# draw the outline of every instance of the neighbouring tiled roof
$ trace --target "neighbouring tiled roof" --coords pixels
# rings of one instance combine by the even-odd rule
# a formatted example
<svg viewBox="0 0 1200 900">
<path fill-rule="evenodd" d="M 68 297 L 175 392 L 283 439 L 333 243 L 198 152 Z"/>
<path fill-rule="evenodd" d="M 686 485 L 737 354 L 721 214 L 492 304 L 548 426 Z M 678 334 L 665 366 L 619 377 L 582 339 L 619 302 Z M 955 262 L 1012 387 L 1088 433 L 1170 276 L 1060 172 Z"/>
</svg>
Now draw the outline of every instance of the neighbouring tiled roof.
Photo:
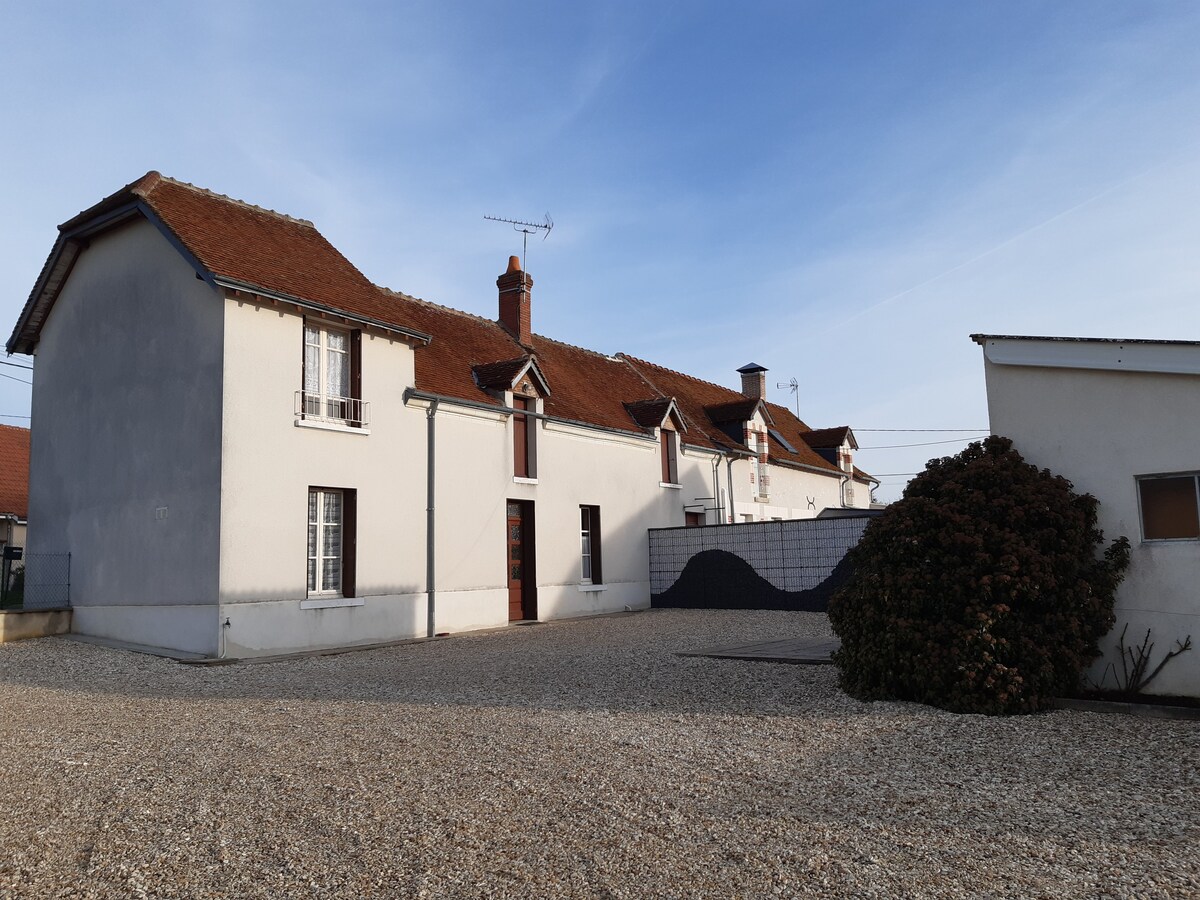
<svg viewBox="0 0 1200 900">
<path fill-rule="evenodd" d="M 687 429 L 686 442 L 715 449 L 747 449 L 718 426 L 751 414 L 759 402 L 734 391 L 626 355 L 608 356 L 535 334 L 525 347 L 497 322 L 374 285 L 316 230 L 312 223 L 253 205 L 151 172 L 60 226 L 63 235 L 137 203 L 160 221 L 182 249 L 219 280 L 255 288 L 431 337 L 415 352 L 416 388 L 432 394 L 498 405 L 499 401 L 485 389 L 507 388 L 532 353 L 551 393 L 544 401 L 547 415 L 633 433 L 660 424 L 672 398 Z M 802 437 L 811 430 L 781 405 L 765 403 L 775 427 L 797 451 L 772 445 L 773 460 L 837 472 L 837 468 L 820 457 Z M 34 341 L 42 319 L 27 320 L 28 305 L 17 328 L 28 321 Z"/>
<path fill-rule="evenodd" d="M 15 515 L 25 520 L 28 510 L 28 491 L 30 444 L 30 433 L 28 429 L 12 426 L 0 425 L 0 515 Z"/>
</svg>

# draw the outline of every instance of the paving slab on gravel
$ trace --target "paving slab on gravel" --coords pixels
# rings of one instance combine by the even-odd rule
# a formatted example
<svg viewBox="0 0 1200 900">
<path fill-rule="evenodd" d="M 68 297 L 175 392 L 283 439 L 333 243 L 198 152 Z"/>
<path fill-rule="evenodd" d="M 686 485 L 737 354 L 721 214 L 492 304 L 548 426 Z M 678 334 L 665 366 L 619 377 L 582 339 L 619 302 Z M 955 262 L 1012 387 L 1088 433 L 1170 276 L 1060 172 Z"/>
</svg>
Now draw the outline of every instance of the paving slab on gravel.
<svg viewBox="0 0 1200 900">
<path fill-rule="evenodd" d="M 908 704 L 859 704 L 837 690 L 835 668 L 682 657 L 676 653 L 786 637 L 831 638 L 826 617 L 812 613 L 657 610 L 643 614 L 546 625 L 357 653 L 250 666 L 203 668 L 57 639 L 0 645 L 0 744 L 4 755 L 0 812 L 0 897 L 1185 897 L 1200 896 L 1200 724 L 1065 711 L 1011 719 L 959 716 Z"/>
</svg>

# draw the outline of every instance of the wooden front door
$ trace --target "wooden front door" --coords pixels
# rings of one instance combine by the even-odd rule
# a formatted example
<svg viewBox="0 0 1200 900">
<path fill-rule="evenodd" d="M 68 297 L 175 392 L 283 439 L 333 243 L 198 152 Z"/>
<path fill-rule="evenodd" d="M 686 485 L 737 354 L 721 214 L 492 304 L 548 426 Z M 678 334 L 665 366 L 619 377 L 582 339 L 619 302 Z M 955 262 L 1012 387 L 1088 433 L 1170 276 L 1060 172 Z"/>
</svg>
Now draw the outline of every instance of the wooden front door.
<svg viewBox="0 0 1200 900">
<path fill-rule="evenodd" d="M 509 622 L 535 618 L 532 526 L 532 503 L 528 501 L 508 501 L 506 525 L 506 556 L 509 597 Z"/>
</svg>

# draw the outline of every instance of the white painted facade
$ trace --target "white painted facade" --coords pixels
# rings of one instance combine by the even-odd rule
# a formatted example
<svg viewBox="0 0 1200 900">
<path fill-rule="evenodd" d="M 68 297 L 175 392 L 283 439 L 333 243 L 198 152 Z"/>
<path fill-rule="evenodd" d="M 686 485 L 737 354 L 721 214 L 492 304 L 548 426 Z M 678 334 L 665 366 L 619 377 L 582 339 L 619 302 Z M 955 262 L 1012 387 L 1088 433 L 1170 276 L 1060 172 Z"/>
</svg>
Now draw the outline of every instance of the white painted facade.
<svg viewBox="0 0 1200 900">
<path fill-rule="evenodd" d="M 1120 671 L 1120 657 L 1114 647 L 1123 626 L 1128 623 L 1126 644 L 1140 644 L 1148 628 L 1155 646 L 1152 667 L 1175 642 L 1191 635 L 1194 645 L 1200 645 L 1200 540 L 1146 540 L 1139 511 L 1139 476 L 1200 472 L 1200 345 L 1183 342 L 1135 342 L 1016 338 L 976 336 L 983 347 L 991 432 L 1011 438 L 1017 450 L 1030 462 L 1068 478 L 1078 491 L 1090 493 L 1099 500 L 1099 523 L 1108 541 L 1125 534 L 1132 544 L 1131 562 L 1116 598 L 1116 629 L 1100 643 L 1106 654 L 1091 669 L 1088 678 L 1109 688 L 1116 687 L 1110 665 Z M 1200 696 L 1200 648 L 1176 656 L 1148 688 L 1149 693 Z"/>
<path fill-rule="evenodd" d="M 731 510 L 736 521 L 810 517 L 844 501 L 838 474 L 768 464 L 771 488 L 762 495 L 751 481 L 752 461 L 691 444 L 681 431 L 676 484 L 663 483 L 659 428 L 616 430 L 542 417 L 535 422 L 537 478 L 514 478 L 512 415 L 507 410 L 439 396 L 432 417 L 435 444 L 434 531 L 426 528 L 430 396 L 416 389 L 417 337 L 218 284 L 153 221 L 138 215 L 93 236 L 67 275 L 36 337 L 28 550 L 72 553 L 73 628 L 78 632 L 212 656 L 247 657 L 415 638 L 427 634 L 431 587 L 435 588 L 434 633 L 503 626 L 509 622 L 507 503 L 532 501 L 537 619 L 551 619 L 644 608 L 650 604 L 648 528 L 685 525 L 685 510 L 702 511 L 713 525 Z M 371 411 L 364 428 L 322 424 L 298 417 L 295 397 L 302 383 L 306 321 L 361 331 L 361 399 Z M 308 497 L 312 488 L 355 493 L 354 596 L 310 596 L 307 583 Z M 603 583 L 587 584 L 581 573 L 580 506 L 600 507 Z M 853 506 L 869 506 L 868 485 L 860 483 Z M 435 566 L 432 587 L 425 568 L 431 539 Z"/>
</svg>

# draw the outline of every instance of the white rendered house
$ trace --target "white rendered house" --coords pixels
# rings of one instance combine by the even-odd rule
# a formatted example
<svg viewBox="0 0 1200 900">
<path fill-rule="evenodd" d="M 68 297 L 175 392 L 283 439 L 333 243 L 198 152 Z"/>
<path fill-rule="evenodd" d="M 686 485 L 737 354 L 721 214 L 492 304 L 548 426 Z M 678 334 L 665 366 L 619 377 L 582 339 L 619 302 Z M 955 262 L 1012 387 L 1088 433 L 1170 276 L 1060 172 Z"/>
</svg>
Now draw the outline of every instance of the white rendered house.
<svg viewBox="0 0 1200 900">
<path fill-rule="evenodd" d="M 1149 628 L 1154 646 L 1153 665 L 1190 635 L 1194 646 L 1200 641 L 1200 342 L 980 335 L 971 336 L 983 349 L 991 432 L 1010 438 L 1027 461 L 1070 479 L 1077 489 L 1099 499 L 1099 523 L 1108 541 L 1124 534 L 1132 544 L 1131 562 L 1116 597 L 1114 632 L 1100 642 L 1105 655 L 1090 669 L 1089 678 L 1111 690 L 1122 667 L 1115 643 L 1127 624 L 1126 645 L 1139 645 Z M 1175 657 L 1147 689 L 1147 693 L 1200 696 L 1200 651 L 1199 647 Z"/>
<path fill-rule="evenodd" d="M 311 224 L 150 173 L 65 223 L 7 347 L 34 355 L 29 547 L 36 552 L 71 552 L 73 628 L 79 632 L 215 656 L 249 656 L 370 643 L 543 619 L 643 608 L 649 604 L 648 527 L 814 516 L 827 507 L 868 507 L 872 480 L 852 464 L 853 437 L 846 428 L 814 432 L 785 408 L 764 401 L 765 368 L 744 366 L 742 393 L 627 357 L 598 354 L 532 333 L 532 280 L 513 260 L 500 279 L 496 322 L 372 285 Z"/>
</svg>

